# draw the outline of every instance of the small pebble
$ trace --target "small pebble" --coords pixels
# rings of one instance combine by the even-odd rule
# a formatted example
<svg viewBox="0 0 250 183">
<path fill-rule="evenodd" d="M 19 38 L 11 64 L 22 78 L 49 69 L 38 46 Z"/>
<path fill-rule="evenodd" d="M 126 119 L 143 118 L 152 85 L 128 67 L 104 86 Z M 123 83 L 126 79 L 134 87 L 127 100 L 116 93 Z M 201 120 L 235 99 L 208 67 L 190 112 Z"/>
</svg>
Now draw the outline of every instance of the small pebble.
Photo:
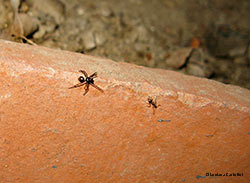
<svg viewBox="0 0 250 183">
<path fill-rule="evenodd" d="M 158 122 L 171 122 L 171 120 L 169 120 L 159 119 Z"/>
<path fill-rule="evenodd" d="M 206 176 L 202 176 L 198 175 L 195 177 L 198 179 L 202 178 L 206 178 Z"/>
<path fill-rule="evenodd" d="M 83 40 L 85 49 L 88 50 L 94 49 L 96 46 L 95 39 L 92 31 L 88 31 L 84 33 L 81 37 Z"/>
<path fill-rule="evenodd" d="M 102 16 L 107 17 L 111 17 L 113 13 L 109 8 L 104 7 L 104 8 L 101 9 L 100 12 Z"/>
<path fill-rule="evenodd" d="M 169 54 L 171 55 L 166 59 L 166 64 L 167 66 L 172 68 L 176 68 L 176 69 L 181 67 L 185 64 L 186 60 L 190 55 L 192 51 L 192 48 L 182 48 L 175 51 L 173 51 Z"/>
</svg>

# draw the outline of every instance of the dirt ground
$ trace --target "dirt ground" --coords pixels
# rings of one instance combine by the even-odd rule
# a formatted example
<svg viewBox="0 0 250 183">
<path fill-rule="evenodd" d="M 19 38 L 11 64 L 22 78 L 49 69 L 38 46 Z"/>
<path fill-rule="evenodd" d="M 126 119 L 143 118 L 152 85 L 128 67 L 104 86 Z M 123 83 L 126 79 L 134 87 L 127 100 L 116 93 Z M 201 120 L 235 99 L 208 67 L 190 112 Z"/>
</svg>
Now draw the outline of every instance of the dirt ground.
<svg viewBox="0 0 250 183">
<path fill-rule="evenodd" d="M 213 79 L 225 83 L 238 85 L 250 89 L 250 59 L 249 37 L 250 0 L 188 0 L 179 0 L 175 1 L 169 0 L 129 0 L 125 1 L 119 0 L 108 0 L 104 1 L 98 0 L 26 0 L 22 1 L 16 0 L 0 0 L 0 38 L 59 49 L 68 50 L 81 53 L 110 58 L 117 61 L 123 61 L 145 66 L 174 70 L 183 73 Z"/>
</svg>

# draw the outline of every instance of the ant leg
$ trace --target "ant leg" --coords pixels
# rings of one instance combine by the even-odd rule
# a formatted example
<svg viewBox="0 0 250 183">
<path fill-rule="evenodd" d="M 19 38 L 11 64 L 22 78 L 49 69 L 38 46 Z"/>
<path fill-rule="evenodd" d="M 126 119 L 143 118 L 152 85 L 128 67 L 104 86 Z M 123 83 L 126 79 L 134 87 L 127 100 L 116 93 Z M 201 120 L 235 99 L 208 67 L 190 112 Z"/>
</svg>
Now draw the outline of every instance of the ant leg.
<svg viewBox="0 0 250 183">
<path fill-rule="evenodd" d="M 162 105 L 158 104 L 157 106 L 157 96 L 155 99 L 155 105 L 158 107 Z"/>
</svg>

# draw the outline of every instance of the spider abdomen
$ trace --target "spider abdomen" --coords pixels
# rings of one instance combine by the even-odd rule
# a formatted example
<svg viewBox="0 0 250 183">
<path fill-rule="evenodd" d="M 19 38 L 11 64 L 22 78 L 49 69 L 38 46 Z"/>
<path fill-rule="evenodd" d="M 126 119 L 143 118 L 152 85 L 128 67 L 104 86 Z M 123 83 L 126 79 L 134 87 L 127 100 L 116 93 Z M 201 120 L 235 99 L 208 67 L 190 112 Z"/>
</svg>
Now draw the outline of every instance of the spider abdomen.
<svg viewBox="0 0 250 183">
<path fill-rule="evenodd" d="M 77 79 L 80 80 L 78 81 L 82 83 L 86 81 L 85 80 L 83 76 L 81 76 Z"/>
</svg>

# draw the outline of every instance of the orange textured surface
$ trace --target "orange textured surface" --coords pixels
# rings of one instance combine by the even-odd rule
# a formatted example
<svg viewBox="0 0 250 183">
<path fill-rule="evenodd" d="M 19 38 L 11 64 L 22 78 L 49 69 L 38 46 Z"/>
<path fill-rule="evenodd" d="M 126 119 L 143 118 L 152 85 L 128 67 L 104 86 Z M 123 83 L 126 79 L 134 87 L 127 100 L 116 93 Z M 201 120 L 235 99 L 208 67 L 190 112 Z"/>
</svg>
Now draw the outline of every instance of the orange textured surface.
<svg viewBox="0 0 250 183">
<path fill-rule="evenodd" d="M 250 162 L 250 91 L 239 87 L 226 85 L 213 81 L 184 75 L 171 71 L 147 68 L 84 55 L 70 52 L 20 44 L 0 40 L 0 182 L 131 182 L 245 182 L 249 182 Z M 82 96 L 84 88 L 67 89 L 77 83 L 77 79 L 81 74 L 76 71 L 83 69 L 90 74 L 97 71 L 99 76 L 94 80 L 106 93 L 102 93 L 92 87 L 86 96 Z M 161 106 L 157 108 L 154 115 L 152 108 L 148 108 L 146 101 L 148 96 L 157 97 L 157 101 Z M 205 173 L 243 173 L 242 177 L 208 177 Z M 171 120 L 169 122 L 159 120 Z"/>
</svg>

